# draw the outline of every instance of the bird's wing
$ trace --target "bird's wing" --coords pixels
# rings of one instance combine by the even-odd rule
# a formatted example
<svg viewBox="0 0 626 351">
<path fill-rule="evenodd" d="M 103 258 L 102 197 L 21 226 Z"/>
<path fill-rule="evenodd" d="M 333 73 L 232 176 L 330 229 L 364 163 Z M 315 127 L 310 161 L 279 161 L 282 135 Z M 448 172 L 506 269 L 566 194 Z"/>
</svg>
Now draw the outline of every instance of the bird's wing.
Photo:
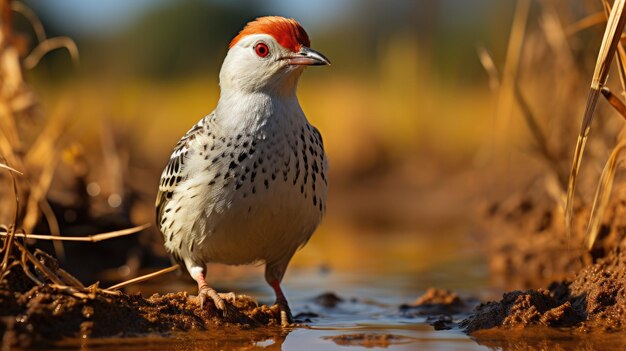
<svg viewBox="0 0 626 351">
<path fill-rule="evenodd" d="M 328 169 L 328 160 L 325 154 L 324 147 L 323 139 L 321 134 L 317 128 L 311 125 L 315 139 L 315 143 L 319 146 L 322 159 L 322 168 L 321 173 L 323 181 L 327 184 L 326 173 Z"/>
<path fill-rule="evenodd" d="M 212 115 L 210 115 L 202 119 L 189 130 L 179 141 L 175 147 L 167 165 L 162 173 L 159 186 L 156 202 L 156 216 L 157 224 L 161 226 L 161 221 L 163 216 L 163 212 L 167 204 L 171 199 L 176 188 L 176 186 L 186 178 L 186 173 L 184 167 L 185 162 L 191 146 L 192 142 L 208 129 L 208 122 Z"/>
</svg>

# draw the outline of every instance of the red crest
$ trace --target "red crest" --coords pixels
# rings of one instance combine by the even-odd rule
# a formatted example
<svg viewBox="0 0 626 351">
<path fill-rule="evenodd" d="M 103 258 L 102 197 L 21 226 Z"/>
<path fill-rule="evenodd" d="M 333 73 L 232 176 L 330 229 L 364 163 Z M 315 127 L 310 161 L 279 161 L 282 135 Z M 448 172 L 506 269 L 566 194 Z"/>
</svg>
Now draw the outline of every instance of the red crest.
<svg viewBox="0 0 626 351">
<path fill-rule="evenodd" d="M 266 34 L 272 36 L 281 46 L 294 52 L 298 52 L 302 46 L 310 47 L 310 41 L 306 32 L 300 24 L 295 20 L 277 16 L 268 16 L 259 18 L 248 23 L 244 28 L 230 43 L 229 48 L 232 48 L 242 38 L 248 35 L 255 34 Z"/>
</svg>

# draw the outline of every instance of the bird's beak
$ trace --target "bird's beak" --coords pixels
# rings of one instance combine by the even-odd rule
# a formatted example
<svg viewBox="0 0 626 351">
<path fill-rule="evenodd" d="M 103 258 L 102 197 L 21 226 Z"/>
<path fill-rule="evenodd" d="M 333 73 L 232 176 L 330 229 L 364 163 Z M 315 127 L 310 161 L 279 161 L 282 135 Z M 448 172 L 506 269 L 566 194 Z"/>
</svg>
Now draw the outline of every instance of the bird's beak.
<svg viewBox="0 0 626 351">
<path fill-rule="evenodd" d="M 331 64 L 329 60 L 325 56 L 319 52 L 307 47 L 303 46 L 299 52 L 292 55 L 286 58 L 290 66 L 291 65 L 306 65 L 310 66 L 327 65 Z"/>
</svg>

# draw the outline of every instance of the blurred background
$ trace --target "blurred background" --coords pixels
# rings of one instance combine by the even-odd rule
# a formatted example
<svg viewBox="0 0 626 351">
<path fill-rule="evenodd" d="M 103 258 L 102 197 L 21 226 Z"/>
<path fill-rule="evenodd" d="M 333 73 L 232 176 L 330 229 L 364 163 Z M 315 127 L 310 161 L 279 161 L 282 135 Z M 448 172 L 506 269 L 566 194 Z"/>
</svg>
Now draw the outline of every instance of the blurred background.
<svg viewBox="0 0 626 351">
<path fill-rule="evenodd" d="M 512 97 L 502 96 L 500 87 L 510 84 L 511 69 L 519 71 L 545 126 L 549 142 L 558 142 L 555 112 L 572 120 L 554 167 L 567 167 L 580 115 L 603 27 L 572 28 L 578 20 L 602 11 L 600 1 L 539 1 L 524 9 L 529 1 L 475 0 L 433 0 L 259 1 L 194 0 L 184 1 L 136 0 L 132 1 L 32 0 L 24 2 L 38 14 L 49 36 L 68 36 L 77 43 L 81 64 L 75 65 L 65 49 L 50 52 L 34 69 L 24 72 L 40 103 L 24 131 L 33 140 L 50 116 L 62 115 L 62 135 L 55 145 L 60 155 L 48 196 L 65 235 L 82 235 L 154 222 L 154 201 L 161 172 L 176 141 L 199 119 L 212 111 L 219 97 L 218 73 L 229 42 L 248 21 L 262 15 L 280 15 L 298 19 L 311 37 L 312 47 L 330 57 L 331 67 L 307 69 L 299 84 L 299 100 L 309 119 L 322 132 L 330 162 L 330 190 L 327 217 L 308 245 L 296 255 L 289 269 L 400 275 L 423 284 L 449 287 L 481 285 L 488 279 L 482 247 L 486 239 L 477 223 L 492 197 L 513 192 L 515 182 L 529 182 L 542 164 L 532 134 Z M 147 270 L 169 265 L 158 230 L 154 227 L 135 237 L 98 244 L 64 244 L 65 265 L 84 280 L 120 281 Z M 33 28 L 23 16 L 15 15 L 16 27 L 29 38 L 27 46 L 35 46 Z M 237 277 L 239 271 L 217 266 L 213 278 Z M 515 25 L 527 35 L 522 51 Z M 566 36 L 567 54 L 562 52 L 560 35 Z M 39 232 L 50 231 L 44 220 L 37 227 Z M 562 76 L 569 68 L 572 78 Z"/>
</svg>

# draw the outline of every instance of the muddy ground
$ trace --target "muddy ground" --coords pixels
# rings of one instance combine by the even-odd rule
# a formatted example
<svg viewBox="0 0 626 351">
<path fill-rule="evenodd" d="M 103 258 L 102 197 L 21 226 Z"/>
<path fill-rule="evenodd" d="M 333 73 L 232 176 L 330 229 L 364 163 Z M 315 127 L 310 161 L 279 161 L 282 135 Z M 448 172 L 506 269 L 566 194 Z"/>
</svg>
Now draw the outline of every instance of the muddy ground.
<svg viewBox="0 0 626 351">
<path fill-rule="evenodd" d="M 574 280 L 554 283 L 546 288 L 513 291 L 505 293 L 500 301 L 480 304 L 471 316 L 459 324 L 468 333 L 496 327 L 504 329 L 515 329 L 533 327 L 571 328 L 579 332 L 602 331 L 623 331 L 626 327 L 626 255 L 617 249 L 593 265 L 584 268 L 576 275 Z"/>
<path fill-rule="evenodd" d="M 606 332 L 624 331 L 626 326 L 626 257 L 623 238 L 626 231 L 626 201 L 618 200 L 625 198 L 624 188 L 615 191 L 595 245 L 589 252 L 584 246 L 586 222 L 589 215 L 589 206 L 577 204 L 573 235 L 569 238 L 565 233 L 563 216 L 559 206 L 546 193 L 531 191 L 510 197 L 506 200 L 489 206 L 485 212 L 489 223 L 492 243 L 488 251 L 490 266 L 495 284 L 509 289 L 500 300 L 480 304 L 471 315 L 459 324 L 466 332 L 479 338 L 498 339 L 497 333 L 515 330 L 532 330 L 547 327 L 556 329 L 563 328 L 573 333 Z"/>
<path fill-rule="evenodd" d="M 519 290 L 504 293 L 500 300 L 477 304 L 477 300 L 459 297 L 456 293 L 438 289 L 430 289 L 413 303 L 401 306 L 399 311 L 405 316 L 425 316 L 436 330 L 459 328 L 476 338 L 479 342 L 489 340 L 510 341 L 509 334 L 515 330 L 519 339 L 538 334 L 546 337 L 567 331 L 567 338 L 586 335 L 603 335 L 607 332 L 618 332 L 626 330 L 626 254 L 617 249 L 595 263 L 580 270 L 571 281 L 554 282 L 546 288 Z"/>
<path fill-rule="evenodd" d="M 265 327 L 280 329 L 280 313 L 277 307 L 260 306 L 252 298 L 240 295 L 232 299 L 225 299 L 227 307 L 226 314 L 218 310 L 209 301 L 202 309 L 195 298 L 184 293 L 156 294 L 144 299 L 140 294 L 127 294 L 119 292 L 111 292 L 93 287 L 78 291 L 74 288 L 57 286 L 46 280 L 46 276 L 35 269 L 31 270 L 44 285 L 39 285 L 26 275 L 21 265 L 15 264 L 0 283 L 0 334 L 4 345 L 26 347 L 48 344 L 52 341 L 67 338 L 85 338 L 138 336 L 153 333 L 163 334 L 179 331 L 208 330 L 235 330 Z M 50 265 L 50 257 L 42 253 L 38 253 L 38 258 Z"/>
</svg>

